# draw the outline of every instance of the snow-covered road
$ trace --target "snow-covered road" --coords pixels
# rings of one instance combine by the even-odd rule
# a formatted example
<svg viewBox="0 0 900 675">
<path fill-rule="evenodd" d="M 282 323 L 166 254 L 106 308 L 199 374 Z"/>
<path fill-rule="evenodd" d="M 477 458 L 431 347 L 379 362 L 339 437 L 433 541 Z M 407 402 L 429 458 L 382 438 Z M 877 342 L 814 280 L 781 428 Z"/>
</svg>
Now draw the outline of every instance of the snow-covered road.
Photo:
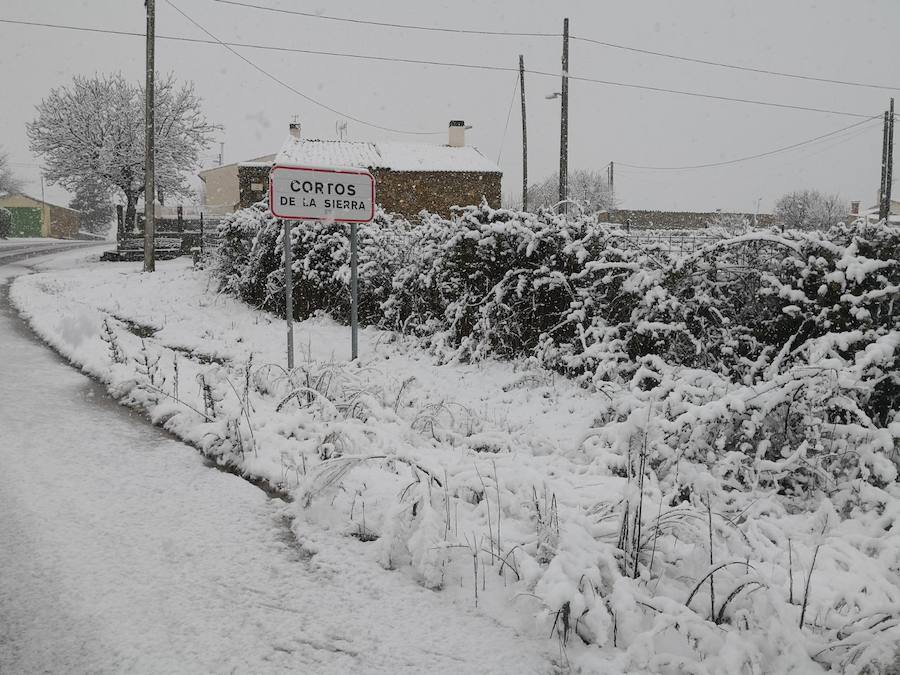
<svg viewBox="0 0 900 675">
<path fill-rule="evenodd" d="M 197 452 L 110 401 L 101 388 L 33 339 L 23 321 L 10 309 L 4 279 L 11 271 L 0 267 L 0 646 L 0 673 L 206 673 L 548 673 L 550 641 L 529 639 L 375 564 L 363 543 L 322 532 L 310 533 L 316 551 L 306 550 L 295 540 L 286 521 L 286 506 L 238 477 L 208 468 Z"/>
<path fill-rule="evenodd" d="M 36 257 L 46 255 L 49 251 L 60 252 L 90 247 L 98 247 L 111 248 L 115 244 L 108 242 L 86 241 L 28 238 L 21 239 L 14 238 L 10 239 L 0 239 L 0 265 L 7 265 Z"/>
</svg>

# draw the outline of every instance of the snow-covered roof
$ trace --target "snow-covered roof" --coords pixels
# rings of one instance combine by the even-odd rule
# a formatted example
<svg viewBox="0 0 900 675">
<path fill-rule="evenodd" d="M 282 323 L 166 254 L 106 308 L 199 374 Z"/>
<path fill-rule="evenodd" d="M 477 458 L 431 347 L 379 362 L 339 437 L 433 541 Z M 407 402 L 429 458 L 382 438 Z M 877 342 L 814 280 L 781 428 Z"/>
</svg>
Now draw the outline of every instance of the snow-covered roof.
<svg viewBox="0 0 900 675">
<path fill-rule="evenodd" d="M 45 201 L 22 192 L 12 192 L 8 193 L 0 193 L 0 199 L 12 199 L 17 197 L 26 199 L 39 204 L 56 209 L 60 209 L 77 213 L 82 213 L 79 210 Z"/>
<path fill-rule="evenodd" d="M 471 172 L 488 173 L 501 173 L 499 166 L 484 156 L 475 148 L 470 146 L 458 147 L 411 143 L 342 141 L 330 140 L 300 139 L 289 137 L 275 158 L 276 164 L 290 164 L 331 167 L 380 168 L 403 171 Z"/>
<path fill-rule="evenodd" d="M 252 159 L 245 162 L 235 162 L 223 165 L 215 166 L 198 171 L 198 174 L 203 180 L 206 175 L 223 170 L 227 172 L 239 166 L 271 166 L 276 154 L 269 154 Z"/>
</svg>

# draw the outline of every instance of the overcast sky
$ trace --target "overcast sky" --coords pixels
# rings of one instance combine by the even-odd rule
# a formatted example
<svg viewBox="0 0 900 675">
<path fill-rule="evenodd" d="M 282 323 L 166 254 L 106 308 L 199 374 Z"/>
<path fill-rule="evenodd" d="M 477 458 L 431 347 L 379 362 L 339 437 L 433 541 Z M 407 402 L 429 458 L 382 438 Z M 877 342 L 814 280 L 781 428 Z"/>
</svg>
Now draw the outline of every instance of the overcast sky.
<svg viewBox="0 0 900 675">
<path fill-rule="evenodd" d="M 377 2 L 278 0 L 245 0 L 256 4 L 387 22 L 522 32 L 559 32 L 567 15 L 572 35 L 697 58 L 820 77 L 899 87 L 893 91 L 790 79 L 682 62 L 572 40 L 570 48 L 571 75 L 869 115 L 881 114 L 893 93 L 900 93 L 900 3 L 896 0 L 669 0 L 556 2 L 511 0 L 381 0 Z M 351 140 L 396 140 L 445 143 L 447 121 L 459 118 L 474 126 L 466 139 L 503 167 L 505 194 L 521 190 L 521 122 L 517 97 L 506 125 L 516 74 L 242 49 L 242 54 L 295 88 L 343 112 L 388 127 L 441 133 L 422 137 L 392 134 L 349 121 Z M 850 126 L 862 119 L 838 114 L 773 108 L 583 82 L 570 81 L 570 168 L 603 169 L 611 159 L 620 164 L 679 166 L 709 163 L 765 152 Z M 794 151 L 728 166 L 692 171 L 653 172 L 616 167 L 616 190 L 625 208 L 753 211 L 759 198 L 764 212 L 786 191 L 810 187 L 873 203 L 880 179 L 881 123 L 875 122 Z M 560 71 L 560 38 L 472 36 L 357 25 L 242 8 L 208 0 L 170 0 L 221 39 L 320 50 L 515 67 L 522 52 L 527 69 Z M 277 151 L 286 135 L 288 122 L 297 114 L 308 138 L 333 138 L 339 115 L 323 110 L 268 79 L 222 47 L 157 40 L 157 69 L 195 82 L 209 118 L 222 125 L 226 163 Z M 0 24 L 0 144 L 39 195 L 37 159 L 28 150 L 24 126 L 50 88 L 70 83 L 72 76 L 120 70 L 136 81 L 143 78 L 144 46 L 141 38 Z M 144 31 L 143 0 L 2 0 L 0 18 L 135 31 Z M 530 180 L 538 180 L 559 168 L 559 101 L 544 98 L 561 87 L 558 78 L 526 76 Z M 157 34 L 206 37 L 163 0 L 158 0 Z M 65 192 L 49 187 L 48 198 L 67 200 Z M 206 166 L 214 164 L 218 145 L 207 154 Z"/>
</svg>

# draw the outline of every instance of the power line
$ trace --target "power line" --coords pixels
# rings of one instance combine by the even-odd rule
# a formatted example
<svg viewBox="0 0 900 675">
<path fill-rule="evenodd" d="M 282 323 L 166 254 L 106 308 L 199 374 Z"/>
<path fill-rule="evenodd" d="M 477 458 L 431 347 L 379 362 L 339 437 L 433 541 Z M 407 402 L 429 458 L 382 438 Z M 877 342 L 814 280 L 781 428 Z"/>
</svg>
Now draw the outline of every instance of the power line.
<svg viewBox="0 0 900 675">
<path fill-rule="evenodd" d="M 511 117 L 511 113 L 518 89 L 519 83 L 519 77 L 517 75 L 515 80 L 509 107 L 507 115 L 503 133 L 502 135 L 498 152 L 497 164 L 499 164 L 502 156 L 503 147 L 508 129 L 509 122 Z"/>
<path fill-rule="evenodd" d="M 180 14 L 192 24 L 233 54 L 265 76 L 301 97 L 305 100 L 331 112 L 342 116 L 366 126 L 394 133 L 413 135 L 432 135 L 445 133 L 443 131 L 435 132 L 428 132 L 404 130 L 383 126 L 345 113 L 315 99 L 300 91 L 283 80 L 270 73 L 223 42 L 209 31 L 174 4 L 171 0 L 165 0 L 167 4 Z"/>
<path fill-rule="evenodd" d="M 616 49 L 664 58 L 705 65 L 760 74 L 818 82 L 866 88 L 871 88 L 892 91 L 900 90 L 900 87 L 812 76 L 727 63 L 704 59 L 690 57 L 603 41 L 591 38 L 571 36 L 571 39 Z"/>
<path fill-rule="evenodd" d="M 837 130 L 832 131 L 810 139 L 764 152 L 756 154 L 719 162 L 692 165 L 676 166 L 652 166 L 634 165 L 617 161 L 615 165 L 632 169 L 655 171 L 670 171 L 691 170 L 725 166 L 760 158 L 784 152 L 815 143 L 822 140 L 842 133 L 863 125 L 869 124 L 881 116 L 874 116 L 867 119 Z"/>
<path fill-rule="evenodd" d="M 469 29 L 404 24 L 342 17 L 302 11 L 271 7 L 235 0 L 214 0 L 219 3 L 259 10 L 324 20 L 399 29 L 485 36 L 561 38 L 563 34 L 556 32 L 501 31 L 497 30 Z M 848 86 L 897 91 L 900 87 L 820 77 L 733 64 L 707 59 L 696 58 L 652 50 L 586 37 L 570 36 L 571 39 L 606 47 L 647 55 L 710 66 L 761 74 Z"/>
<path fill-rule="evenodd" d="M 221 45 L 270 78 L 317 105 L 366 125 L 398 133 L 418 135 L 435 135 L 445 132 L 416 132 L 395 130 L 360 120 L 335 110 L 294 89 L 289 85 L 255 64 L 231 48 L 236 47 L 367 60 L 504 72 L 518 72 L 518 68 L 483 64 L 469 64 L 428 60 L 315 50 L 248 43 L 228 42 L 220 40 L 201 27 L 199 28 L 215 39 L 210 40 L 178 36 L 156 35 L 157 39 L 161 39 L 200 44 Z M 698 98 L 779 108 L 863 118 L 868 118 L 865 114 L 727 96 L 614 81 L 570 74 L 568 79 L 596 84 L 680 95 Z M 0 19 L 0 23 L 4 23 L 120 35 L 144 37 L 144 33 L 4 19 Z M 526 69 L 525 73 L 543 77 L 558 78 L 561 73 Z"/>
<path fill-rule="evenodd" d="M 157 34 L 155 38 L 173 41 L 209 45 L 222 45 L 234 47 L 281 52 L 306 54 L 412 64 L 475 69 L 482 70 L 518 72 L 517 68 L 479 64 L 471 64 L 399 57 L 388 57 L 341 52 L 337 52 L 260 44 Z M 0 18 L 0 23 L 31 26 L 128 36 L 145 37 L 145 33 L 139 32 L 95 28 L 27 21 L 4 19 Z"/>
<path fill-rule="evenodd" d="M 542 37 L 561 37 L 560 33 L 540 32 L 529 32 L 495 31 L 476 29 L 462 29 L 391 23 L 326 15 L 313 12 L 308 12 L 271 7 L 232 0 L 215 0 L 216 2 L 264 11 L 302 16 L 310 18 L 374 26 L 435 32 L 489 36 Z"/>
<path fill-rule="evenodd" d="M 692 97 L 756 105 L 761 106 L 815 112 L 868 119 L 870 117 L 864 114 L 813 107 L 742 98 L 717 95 L 645 85 L 639 85 L 568 74 L 568 78 L 572 80 L 650 91 L 661 93 L 669 93 Z M 560 75 L 541 71 L 525 71 L 533 74 L 557 77 Z"/>
</svg>

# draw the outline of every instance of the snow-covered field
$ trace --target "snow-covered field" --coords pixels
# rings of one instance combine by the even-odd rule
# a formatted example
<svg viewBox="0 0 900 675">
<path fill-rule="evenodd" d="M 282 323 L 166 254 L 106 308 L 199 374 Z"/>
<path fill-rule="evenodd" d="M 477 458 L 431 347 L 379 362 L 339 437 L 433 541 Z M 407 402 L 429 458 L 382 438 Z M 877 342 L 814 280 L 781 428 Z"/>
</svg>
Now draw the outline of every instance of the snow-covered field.
<svg viewBox="0 0 900 675">
<path fill-rule="evenodd" d="M 69 360 L 105 383 L 115 398 L 145 410 L 150 417 L 222 463 L 291 494 L 294 533 L 307 551 L 329 557 L 336 552 L 310 533 L 324 529 L 358 539 L 378 563 L 527 635 L 544 635 L 557 670 L 583 672 L 737 673 L 888 672 L 900 655 L 900 494 L 893 465 L 872 449 L 887 438 L 857 450 L 875 470 L 890 478 L 878 486 L 858 478 L 849 488 L 788 499 L 779 497 L 765 480 L 755 490 L 731 491 L 698 460 L 677 463 L 693 494 L 672 493 L 645 465 L 648 446 L 671 433 L 660 408 L 679 404 L 697 412 L 699 425 L 711 408 L 689 403 L 721 382 L 704 371 L 685 369 L 679 380 L 661 383 L 665 398 L 643 400 L 621 386 L 593 392 L 527 361 L 435 364 L 430 354 L 395 334 L 369 329 L 360 332 L 360 360 L 348 364 L 350 330 L 322 316 L 296 324 L 297 368 L 285 371 L 284 323 L 218 292 L 210 275 L 176 259 L 147 276 L 132 263 L 94 265 L 18 278 L 10 297 L 35 330 Z M 722 398 L 722 406 L 738 409 L 766 392 L 741 388 Z M 804 458 L 788 457 L 772 473 Z M 535 672 L 548 672 L 550 663 L 535 665 Z"/>
</svg>

